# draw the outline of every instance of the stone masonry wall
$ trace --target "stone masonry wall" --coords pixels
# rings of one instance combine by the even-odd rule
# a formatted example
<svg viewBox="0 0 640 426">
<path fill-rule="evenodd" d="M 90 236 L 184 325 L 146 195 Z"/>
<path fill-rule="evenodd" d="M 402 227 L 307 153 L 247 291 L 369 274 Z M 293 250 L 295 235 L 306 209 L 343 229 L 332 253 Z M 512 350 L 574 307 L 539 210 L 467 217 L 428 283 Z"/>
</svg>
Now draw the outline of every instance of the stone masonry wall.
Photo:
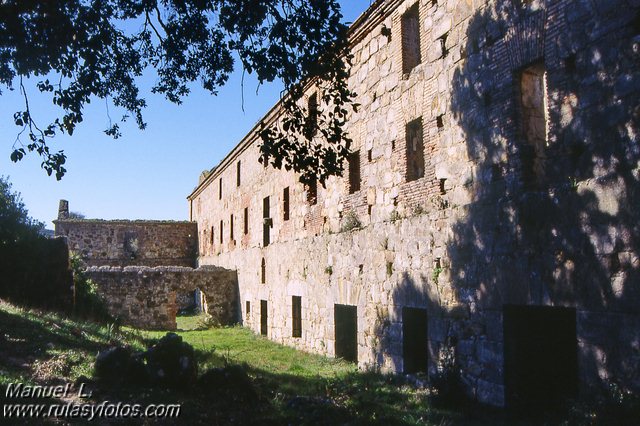
<svg viewBox="0 0 640 426">
<path fill-rule="evenodd" d="M 167 266 L 153 268 L 136 266 L 124 267 L 89 267 L 86 272 L 89 278 L 98 284 L 98 293 L 105 299 L 109 313 L 126 324 L 144 329 L 159 330 L 176 330 L 176 315 L 178 311 L 177 295 L 198 289 L 205 294 L 207 305 L 207 311 L 217 323 L 228 325 L 238 321 L 238 312 L 237 277 L 234 271 L 213 267 L 203 267 L 196 269 L 183 267 Z"/>
<path fill-rule="evenodd" d="M 611 383 L 640 392 L 640 208 L 640 26 L 640 3 L 635 0 L 587 1 L 453 0 L 377 1 L 351 31 L 354 61 L 349 85 L 358 93 L 359 111 L 351 116 L 347 129 L 360 155 L 361 190 L 349 195 L 347 177 L 330 179 L 325 188 L 318 187 L 318 203 L 311 206 L 295 174 L 259 165 L 256 132 L 250 133 L 198 186 L 189 197 L 192 217 L 198 223 L 199 262 L 237 270 L 242 316 L 250 328 L 260 331 L 260 300 L 268 301 L 268 337 L 307 350 L 335 356 L 334 304 L 357 306 L 358 363 L 402 372 L 402 307 L 420 307 L 428 309 L 429 373 L 434 376 L 443 357 L 452 353 L 468 392 L 482 402 L 505 405 L 504 306 L 570 307 L 576 310 L 579 379 L 583 389 L 601 389 Z M 418 3 L 421 62 L 409 71 L 403 69 L 401 16 Z M 423 125 L 424 176 L 408 182 L 406 129 L 420 118 Z M 292 296 L 302 296 L 302 338 L 292 338 Z M 527 109 L 534 109 L 535 139 L 527 136 Z M 289 187 L 290 219 L 284 220 L 283 189 Z M 263 202 L 269 196 L 269 227 L 263 227 Z M 524 72 L 530 72 L 538 86 L 529 87 Z M 270 245 L 263 246 L 264 229 L 270 234 Z M 236 180 L 237 162 L 241 161 L 241 182 Z M 527 103 L 533 90 L 537 101 Z M 245 233 L 244 210 L 249 211 Z"/>
<path fill-rule="evenodd" d="M 55 235 L 66 237 L 68 246 L 71 252 L 79 253 L 88 266 L 125 266 L 132 265 L 151 266 L 172 265 L 190 267 L 195 266 L 195 262 L 197 246 L 197 224 L 193 222 L 153 221 L 127 221 L 119 220 L 113 221 L 77 219 L 59 219 L 55 221 Z"/>
</svg>

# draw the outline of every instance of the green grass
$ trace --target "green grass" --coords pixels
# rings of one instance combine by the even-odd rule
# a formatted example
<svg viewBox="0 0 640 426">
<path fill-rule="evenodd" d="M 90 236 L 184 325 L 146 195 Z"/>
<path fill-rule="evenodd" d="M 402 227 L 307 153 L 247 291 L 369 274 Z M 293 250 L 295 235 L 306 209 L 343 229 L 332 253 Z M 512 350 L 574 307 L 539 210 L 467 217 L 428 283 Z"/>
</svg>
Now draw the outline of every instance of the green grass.
<svg viewBox="0 0 640 426">
<path fill-rule="evenodd" d="M 205 395 L 196 388 L 184 390 L 171 390 L 95 383 L 99 390 L 90 402 L 98 403 L 105 400 L 138 403 L 182 403 L 181 424 L 403 424 L 477 424 L 464 414 L 436 409 L 430 405 L 428 392 L 408 385 L 401 377 L 358 372 L 354 364 L 321 356 L 306 353 L 274 343 L 241 327 L 230 327 L 203 329 L 205 317 L 192 316 L 178 318 L 179 335 L 196 350 L 200 374 L 210 368 L 239 364 L 248 374 L 258 399 L 249 403 L 223 391 L 214 397 Z M 18 382 L 34 384 L 58 384 L 78 381 L 91 381 L 95 356 L 101 350 L 113 345 L 128 345 L 141 352 L 166 332 L 150 332 L 127 328 L 119 330 L 109 326 L 73 320 L 64 315 L 25 310 L 0 300 L 0 322 L 3 326 L 0 336 L 0 385 Z"/>
<path fill-rule="evenodd" d="M 91 376 L 93 360 L 98 351 L 112 344 L 132 344 L 135 348 L 143 349 L 142 341 L 136 341 L 130 334 L 122 333 L 116 335 L 110 327 L 89 322 L 76 322 L 63 315 L 22 309 L 0 300 L 0 322 L 3 326 L 0 341 L 0 383 L 18 380 L 27 382 L 46 381 L 61 376 L 74 381 L 81 376 Z"/>
<path fill-rule="evenodd" d="M 210 361 L 215 363 L 219 357 L 228 362 L 241 364 L 245 363 L 256 369 L 264 370 L 276 374 L 293 374 L 303 377 L 322 377 L 327 378 L 345 375 L 356 371 L 355 365 L 343 361 L 303 352 L 290 347 L 277 344 L 244 328 L 238 326 L 214 328 L 203 330 L 196 330 L 199 319 L 194 321 L 194 317 L 178 317 L 178 330 L 184 330 L 179 333 L 185 341 L 203 353 L 213 350 L 218 357 L 213 357 Z M 145 335 L 151 338 L 161 338 L 166 332 L 146 332 Z"/>
</svg>

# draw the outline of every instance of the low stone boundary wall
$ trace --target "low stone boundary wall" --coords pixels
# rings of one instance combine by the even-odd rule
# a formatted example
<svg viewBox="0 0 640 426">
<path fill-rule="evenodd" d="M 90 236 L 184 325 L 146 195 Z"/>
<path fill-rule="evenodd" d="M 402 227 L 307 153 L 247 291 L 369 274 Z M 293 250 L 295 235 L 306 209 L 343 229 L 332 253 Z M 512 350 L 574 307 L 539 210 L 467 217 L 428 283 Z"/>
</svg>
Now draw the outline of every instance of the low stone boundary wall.
<svg viewBox="0 0 640 426">
<path fill-rule="evenodd" d="M 223 268 L 207 266 L 195 269 L 186 267 L 164 266 L 151 268 L 139 266 L 117 267 L 89 267 L 86 272 L 89 278 L 97 284 L 99 294 L 105 299 L 109 313 L 118 318 L 125 324 L 148 330 L 172 330 L 176 328 L 176 315 L 179 307 L 175 295 L 199 289 L 206 297 L 206 311 L 220 324 L 229 325 L 238 321 L 238 289 L 236 272 Z"/>
</svg>

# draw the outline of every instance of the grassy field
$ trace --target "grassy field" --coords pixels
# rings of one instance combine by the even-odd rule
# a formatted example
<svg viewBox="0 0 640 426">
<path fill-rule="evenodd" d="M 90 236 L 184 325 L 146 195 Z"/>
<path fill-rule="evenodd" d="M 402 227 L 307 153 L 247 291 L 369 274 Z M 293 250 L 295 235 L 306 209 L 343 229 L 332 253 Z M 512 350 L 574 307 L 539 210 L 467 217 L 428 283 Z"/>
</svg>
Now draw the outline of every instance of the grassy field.
<svg viewBox="0 0 640 426">
<path fill-rule="evenodd" d="M 280 390 L 308 394 L 316 391 L 314 386 L 318 379 L 342 378 L 357 371 L 355 365 L 343 361 L 306 353 L 273 342 L 255 334 L 251 331 L 242 327 L 204 328 L 201 316 L 177 317 L 178 334 L 196 349 L 200 359 L 200 367 L 202 371 L 214 367 L 221 367 L 227 364 L 242 364 L 256 373 L 267 372 L 272 376 L 290 377 L 290 380 L 280 381 Z M 142 332 L 146 339 L 161 338 L 166 332 Z"/>
<path fill-rule="evenodd" d="M 428 390 L 412 387 L 402 377 L 359 372 L 354 365 L 342 361 L 305 353 L 272 342 L 240 327 L 202 329 L 202 317 L 179 317 L 179 335 L 195 348 L 200 374 L 210 368 L 228 365 L 238 366 L 247 373 L 257 398 L 248 401 L 224 388 L 213 394 L 206 394 L 197 389 L 172 390 L 134 386 L 125 382 L 114 385 L 92 380 L 94 358 L 99 351 L 114 345 L 124 345 L 143 351 L 166 333 L 147 332 L 126 328 L 118 330 L 111 326 L 71 320 L 67 316 L 22 309 L 0 300 L 0 384 L 3 388 L 10 383 L 46 384 L 89 383 L 94 392 L 91 398 L 79 402 L 98 403 L 106 400 L 141 404 L 178 403 L 182 405 L 180 418 L 170 424 L 425 424 L 443 425 L 464 424 L 496 424 L 496 419 L 487 420 L 487 413 L 471 411 L 435 409 L 430 402 Z M 113 420 L 107 424 L 131 424 L 131 420 L 121 421 Z M 136 424 L 161 424 L 147 420 Z M 69 421 L 59 419 L 53 424 L 64 424 Z M 45 400 L 46 403 L 70 401 Z"/>
</svg>

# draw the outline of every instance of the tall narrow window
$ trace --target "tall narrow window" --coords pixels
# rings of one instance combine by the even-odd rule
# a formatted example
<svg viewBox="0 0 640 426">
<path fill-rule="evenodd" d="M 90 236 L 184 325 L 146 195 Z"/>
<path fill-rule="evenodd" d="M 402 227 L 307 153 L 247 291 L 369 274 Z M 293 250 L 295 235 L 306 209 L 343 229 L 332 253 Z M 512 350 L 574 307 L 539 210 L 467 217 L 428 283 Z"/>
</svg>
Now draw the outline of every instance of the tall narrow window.
<svg viewBox="0 0 640 426">
<path fill-rule="evenodd" d="M 239 187 L 241 184 L 241 163 L 240 159 L 237 163 L 237 186 Z"/>
<path fill-rule="evenodd" d="M 234 240 L 234 216 L 232 213 L 230 216 L 230 240 Z"/>
<path fill-rule="evenodd" d="M 219 198 L 221 201 L 222 197 L 222 178 L 220 178 L 219 181 Z"/>
<path fill-rule="evenodd" d="M 289 220 L 290 216 L 289 203 L 290 203 L 289 194 L 289 187 L 285 187 L 283 191 L 283 220 L 285 221 Z"/>
<path fill-rule="evenodd" d="M 302 326 L 301 305 L 301 296 L 292 296 L 292 337 L 297 338 L 302 337 Z"/>
<path fill-rule="evenodd" d="M 270 244 L 270 230 L 271 226 L 270 209 L 270 201 L 268 196 L 263 199 L 263 246 L 265 247 Z"/>
<path fill-rule="evenodd" d="M 250 320 L 251 308 L 251 306 L 250 301 L 246 301 L 245 309 L 245 313 L 246 317 L 245 317 L 247 321 Z"/>
<path fill-rule="evenodd" d="M 306 185 L 307 193 L 307 201 L 310 205 L 314 205 L 317 204 L 317 181 L 315 178 L 312 182 Z"/>
<path fill-rule="evenodd" d="M 266 283 L 266 262 L 264 258 L 262 258 L 261 263 L 261 283 L 264 284 Z"/>
<path fill-rule="evenodd" d="M 210 245 L 213 245 L 214 243 L 214 228 L 215 227 L 211 226 L 210 243 Z"/>
<path fill-rule="evenodd" d="M 402 48 L 403 74 L 407 74 L 421 62 L 420 41 L 420 35 L 419 12 L 418 5 L 417 3 L 407 10 L 402 17 L 401 27 L 402 35 Z"/>
<path fill-rule="evenodd" d="M 249 226 L 249 220 L 248 207 L 245 207 L 244 212 L 244 234 L 246 235 L 248 234 Z"/>
<path fill-rule="evenodd" d="M 220 224 L 220 244 L 222 244 L 224 240 L 223 239 L 223 222 L 221 219 Z"/>
<path fill-rule="evenodd" d="M 317 93 L 314 93 L 309 97 L 307 106 L 308 110 L 308 120 L 307 124 L 306 135 L 307 139 L 311 139 L 315 135 L 317 131 L 318 121 L 318 104 Z"/>
<path fill-rule="evenodd" d="M 448 33 L 446 33 L 440 37 L 437 41 L 439 42 L 440 46 L 441 53 L 441 57 L 444 58 L 448 55 L 449 51 L 447 47 L 447 43 Z"/>
<path fill-rule="evenodd" d="M 265 300 L 261 300 L 261 310 L 260 314 L 261 318 L 261 335 L 266 336 L 268 333 L 268 302 Z"/>
<path fill-rule="evenodd" d="M 545 172 L 544 168 L 545 156 L 545 150 L 547 145 L 548 123 L 546 73 L 543 63 L 537 63 L 524 69 L 520 75 L 520 100 L 522 124 L 522 132 L 526 143 L 521 149 L 521 157 L 523 165 L 523 181 L 527 187 L 543 184 Z"/>
<path fill-rule="evenodd" d="M 419 118 L 407 124 L 406 129 L 406 150 L 407 172 L 406 170 L 407 181 L 412 181 L 424 177 L 425 171 L 424 146 L 422 124 L 422 118 Z"/>
<path fill-rule="evenodd" d="M 360 166 L 360 155 L 359 151 L 351 153 L 348 157 L 349 177 L 349 193 L 352 194 L 360 190 L 361 183 Z"/>
</svg>

